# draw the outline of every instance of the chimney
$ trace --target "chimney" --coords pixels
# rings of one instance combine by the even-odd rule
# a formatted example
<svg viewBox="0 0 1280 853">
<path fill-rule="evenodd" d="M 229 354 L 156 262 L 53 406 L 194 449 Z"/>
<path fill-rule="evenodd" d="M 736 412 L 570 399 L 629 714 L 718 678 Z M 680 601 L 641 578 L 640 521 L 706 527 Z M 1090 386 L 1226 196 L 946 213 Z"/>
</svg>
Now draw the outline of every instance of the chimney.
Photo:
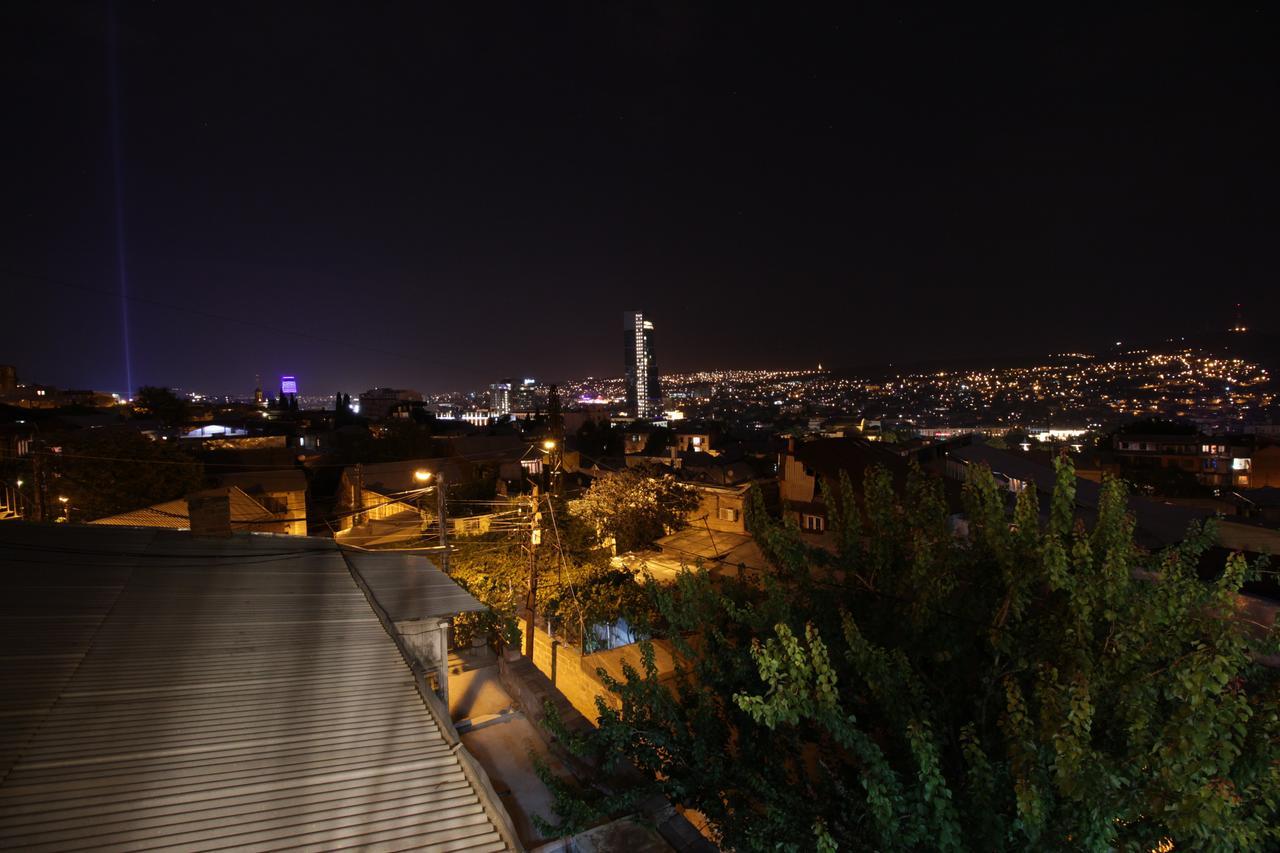
<svg viewBox="0 0 1280 853">
<path fill-rule="evenodd" d="M 213 489 L 187 495 L 187 500 L 190 528 L 193 536 L 204 538 L 228 538 L 232 535 L 229 504 L 229 489 Z"/>
</svg>

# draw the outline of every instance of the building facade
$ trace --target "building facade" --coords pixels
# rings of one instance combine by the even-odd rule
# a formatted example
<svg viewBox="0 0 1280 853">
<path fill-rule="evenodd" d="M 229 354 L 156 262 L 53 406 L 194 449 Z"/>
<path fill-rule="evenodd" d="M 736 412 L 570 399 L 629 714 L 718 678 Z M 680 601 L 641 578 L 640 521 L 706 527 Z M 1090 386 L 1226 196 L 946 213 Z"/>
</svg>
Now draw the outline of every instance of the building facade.
<svg viewBox="0 0 1280 853">
<path fill-rule="evenodd" d="M 375 420 L 386 419 L 391 413 L 392 409 L 403 403 L 421 403 L 423 399 L 421 392 L 408 389 L 376 388 L 365 391 L 359 395 L 360 415 Z"/>
<path fill-rule="evenodd" d="M 639 311 L 624 312 L 624 353 L 626 384 L 626 402 L 628 414 L 637 418 L 648 419 L 661 416 L 662 411 L 662 399 L 658 371 L 653 349 L 654 325 Z"/>
<path fill-rule="evenodd" d="M 512 410 L 511 403 L 512 382 L 506 381 L 489 385 L 489 393 L 490 411 L 495 417 L 499 417 L 510 414 Z"/>
<path fill-rule="evenodd" d="M 1251 478 L 1253 442 L 1238 436 L 1219 436 L 1195 434 L 1171 435 L 1120 433 L 1112 437 L 1113 458 L 1120 472 L 1128 470 L 1163 468 L 1178 469 L 1194 477 L 1200 484 L 1213 488 L 1250 488 L 1255 486 Z"/>
</svg>

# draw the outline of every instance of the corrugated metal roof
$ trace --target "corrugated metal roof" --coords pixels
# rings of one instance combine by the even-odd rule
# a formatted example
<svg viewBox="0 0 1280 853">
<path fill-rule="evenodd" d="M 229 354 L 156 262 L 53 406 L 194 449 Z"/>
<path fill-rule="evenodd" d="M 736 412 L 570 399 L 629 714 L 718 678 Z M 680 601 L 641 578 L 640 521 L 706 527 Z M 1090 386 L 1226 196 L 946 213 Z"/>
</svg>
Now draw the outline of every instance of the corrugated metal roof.
<svg viewBox="0 0 1280 853">
<path fill-rule="evenodd" d="M 409 669 L 330 541 L 292 537 L 239 536 L 218 540 L 161 530 L 30 525 L 13 521 L 0 529 L 0 657 L 5 687 L 0 713 L 0 846 L 37 850 L 96 848 L 243 849 L 376 847 L 388 849 L 499 850 L 507 848 L 444 733 L 424 706 Z"/>
<path fill-rule="evenodd" d="M 429 618 L 488 609 L 442 572 L 425 556 L 412 552 L 343 551 L 348 562 L 362 577 L 373 595 L 390 619 L 396 622 Z"/>
</svg>

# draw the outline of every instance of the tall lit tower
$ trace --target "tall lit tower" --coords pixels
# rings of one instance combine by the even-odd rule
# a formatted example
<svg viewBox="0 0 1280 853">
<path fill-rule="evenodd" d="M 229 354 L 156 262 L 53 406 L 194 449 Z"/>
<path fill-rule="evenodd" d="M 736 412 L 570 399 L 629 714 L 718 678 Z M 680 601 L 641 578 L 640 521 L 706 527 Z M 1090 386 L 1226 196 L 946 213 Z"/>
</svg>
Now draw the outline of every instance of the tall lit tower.
<svg viewBox="0 0 1280 853">
<path fill-rule="evenodd" d="M 658 371 L 653 348 L 654 327 L 652 322 L 645 319 L 643 313 L 638 311 L 624 312 L 624 353 L 626 373 L 627 410 L 633 416 L 639 418 L 651 418 L 660 414 L 662 402 Z"/>
</svg>

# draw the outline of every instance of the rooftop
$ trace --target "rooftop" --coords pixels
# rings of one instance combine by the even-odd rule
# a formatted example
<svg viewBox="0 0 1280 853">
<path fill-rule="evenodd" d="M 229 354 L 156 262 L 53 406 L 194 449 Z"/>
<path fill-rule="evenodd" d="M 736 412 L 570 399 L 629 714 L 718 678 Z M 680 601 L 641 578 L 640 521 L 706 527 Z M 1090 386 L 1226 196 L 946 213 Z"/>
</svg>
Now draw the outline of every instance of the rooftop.
<svg viewBox="0 0 1280 853">
<path fill-rule="evenodd" d="M 428 711 L 411 671 L 332 540 L 240 534 L 228 539 L 200 539 L 165 529 L 55 526 L 10 522 L 0 526 L 0 672 L 7 688 L 0 700 L 0 846 L 33 850 L 90 846 L 265 849 L 370 846 L 490 851 L 508 849 L 487 783 L 479 784 L 450 726 Z M 416 605 L 422 612 L 438 608 L 424 599 Z"/>
</svg>

